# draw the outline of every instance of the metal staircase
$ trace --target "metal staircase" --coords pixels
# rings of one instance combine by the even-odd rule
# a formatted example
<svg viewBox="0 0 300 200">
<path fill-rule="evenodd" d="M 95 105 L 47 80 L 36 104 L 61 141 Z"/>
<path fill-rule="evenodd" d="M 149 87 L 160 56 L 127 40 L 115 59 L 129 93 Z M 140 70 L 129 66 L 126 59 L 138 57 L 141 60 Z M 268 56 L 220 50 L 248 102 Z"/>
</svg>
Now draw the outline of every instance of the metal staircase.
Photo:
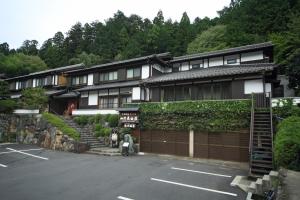
<svg viewBox="0 0 300 200">
<path fill-rule="evenodd" d="M 273 168 L 273 132 L 272 117 L 271 98 L 270 94 L 264 95 L 262 99 L 261 93 L 259 95 L 253 93 L 252 98 L 251 123 L 250 134 L 250 143 L 249 147 L 250 157 L 250 176 L 261 176 L 270 172 Z"/>
</svg>

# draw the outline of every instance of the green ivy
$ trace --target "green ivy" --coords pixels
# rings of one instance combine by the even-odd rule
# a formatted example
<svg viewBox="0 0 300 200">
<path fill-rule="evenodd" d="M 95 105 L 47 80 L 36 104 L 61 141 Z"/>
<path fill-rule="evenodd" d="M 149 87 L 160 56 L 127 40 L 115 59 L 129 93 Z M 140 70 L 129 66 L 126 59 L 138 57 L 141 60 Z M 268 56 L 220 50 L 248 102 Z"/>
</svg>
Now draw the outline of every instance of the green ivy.
<svg viewBox="0 0 300 200">
<path fill-rule="evenodd" d="M 189 101 L 179 102 L 157 103 L 143 103 L 139 104 L 140 112 L 140 128 L 145 129 L 177 130 L 189 130 L 192 126 L 194 130 L 210 131 L 223 131 L 236 130 L 245 128 L 249 128 L 250 121 L 251 101 L 249 100 L 223 100 L 221 101 Z"/>
<path fill-rule="evenodd" d="M 55 115 L 50 113 L 45 112 L 43 113 L 42 114 L 43 118 L 48 122 L 54 126 L 59 130 L 63 132 L 63 134 L 65 134 L 69 136 L 77 141 L 79 141 L 80 137 L 80 133 L 79 133 L 73 128 L 69 126 L 60 118 Z"/>
</svg>

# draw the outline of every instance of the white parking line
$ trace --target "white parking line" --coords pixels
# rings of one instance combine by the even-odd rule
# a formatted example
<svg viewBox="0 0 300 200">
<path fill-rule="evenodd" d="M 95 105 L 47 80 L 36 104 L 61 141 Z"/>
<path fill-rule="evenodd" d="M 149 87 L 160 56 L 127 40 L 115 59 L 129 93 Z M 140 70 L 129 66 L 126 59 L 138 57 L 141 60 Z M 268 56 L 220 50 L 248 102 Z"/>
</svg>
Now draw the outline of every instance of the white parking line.
<svg viewBox="0 0 300 200">
<path fill-rule="evenodd" d="M 42 148 L 38 149 L 32 149 L 20 150 L 18 150 L 22 152 L 33 151 L 38 150 L 42 150 Z M 15 153 L 15 151 L 10 151 L 6 152 L 0 152 L 0 155 L 3 154 Z"/>
<path fill-rule="evenodd" d="M 6 168 L 8 166 L 6 165 L 0 164 L 0 167 L 2 167 Z"/>
<path fill-rule="evenodd" d="M 175 185 L 183 186 L 184 187 L 188 187 L 190 188 L 202 190 L 211 192 L 223 194 L 233 196 L 237 196 L 237 194 L 233 193 L 226 192 L 218 190 L 211 189 L 202 187 L 195 186 L 181 183 L 165 180 L 153 178 L 151 178 L 151 180 L 161 182 L 167 183 Z"/>
<path fill-rule="evenodd" d="M 118 196 L 118 199 L 125 200 L 135 200 L 133 199 L 127 198 L 122 196 Z"/>
<path fill-rule="evenodd" d="M 44 159 L 45 160 L 49 160 L 49 159 L 44 157 L 38 156 L 31 154 L 20 151 L 10 148 L 6 148 L 6 149 L 19 153 L 30 156 L 37 158 Z"/>
<path fill-rule="evenodd" d="M 170 168 L 176 170 L 177 170 L 190 172 L 202 174 L 217 176 L 231 178 L 232 176 L 221 174 L 212 173 L 201 171 L 199 171 L 187 169 L 172 167 Z"/>
</svg>

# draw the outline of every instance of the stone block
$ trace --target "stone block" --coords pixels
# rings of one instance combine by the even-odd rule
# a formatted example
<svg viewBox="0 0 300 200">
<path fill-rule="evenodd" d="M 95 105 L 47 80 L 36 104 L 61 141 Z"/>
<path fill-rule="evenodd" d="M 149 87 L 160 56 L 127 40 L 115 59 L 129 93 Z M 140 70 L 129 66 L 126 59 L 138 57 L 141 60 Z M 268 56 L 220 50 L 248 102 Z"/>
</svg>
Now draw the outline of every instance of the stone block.
<svg viewBox="0 0 300 200">
<path fill-rule="evenodd" d="M 275 171 L 271 171 L 269 174 L 270 178 L 271 186 L 273 186 L 277 184 L 278 182 L 279 176 L 279 172 Z"/>
<path fill-rule="evenodd" d="M 256 193 L 260 195 L 263 194 L 263 185 L 261 177 L 260 179 L 259 177 L 255 183 L 256 185 Z"/>
<path fill-rule="evenodd" d="M 256 193 L 256 186 L 255 182 L 252 182 L 248 188 L 248 192 L 255 193 Z"/>
<path fill-rule="evenodd" d="M 271 188 L 270 176 L 268 175 L 264 175 L 262 180 L 263 186 L 263 191 L 269 191 Z"/>
</svg>

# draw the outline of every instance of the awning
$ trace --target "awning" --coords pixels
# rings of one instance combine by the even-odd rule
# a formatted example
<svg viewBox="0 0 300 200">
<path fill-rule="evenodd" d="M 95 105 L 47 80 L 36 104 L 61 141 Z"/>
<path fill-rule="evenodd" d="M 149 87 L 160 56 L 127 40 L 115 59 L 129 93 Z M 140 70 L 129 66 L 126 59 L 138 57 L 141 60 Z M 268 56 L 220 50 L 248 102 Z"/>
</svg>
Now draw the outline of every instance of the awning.
<svg viewBox="0 0 300 200">
<path fill-rule="evenodd" d="M 69 92 L 52 97 L 56 99 L 69 98 L 77 98 L 80 94 L 81 93 L 74 91 L 70 91 L 72 92 Z"/>
<path fill-rule="evenodd" d="M 45 94 L 48 96 L 52 96 L 61 94 L 65 92 L 65 90 L 46 90 Z"/>
</svg>

